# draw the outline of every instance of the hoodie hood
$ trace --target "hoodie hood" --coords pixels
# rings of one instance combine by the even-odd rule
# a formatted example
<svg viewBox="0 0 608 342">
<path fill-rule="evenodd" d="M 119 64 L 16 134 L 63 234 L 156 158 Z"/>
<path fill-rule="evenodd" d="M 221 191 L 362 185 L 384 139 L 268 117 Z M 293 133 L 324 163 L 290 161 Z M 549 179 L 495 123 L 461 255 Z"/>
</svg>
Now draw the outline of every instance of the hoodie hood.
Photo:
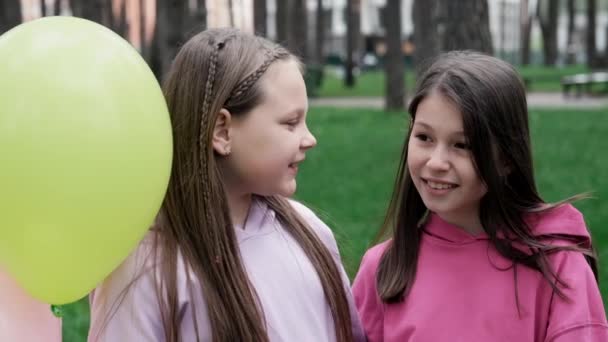
<svg viewBox="0 0 608 342">
<path fill-rule="evenodd" d="M 573 240 L 577 242 L 582 242 L 585 247 L 590 247 L 590 235 L 585 223 L 583 216 L 573 205 L 568 203 L 542 212 L 528 214 L 525 219 L 531 229 L 534 236 L 552 236 L 561 237 L 565 240 Z"/>
<path fill-rule="evenodd" d="M 583 216 L 575 207 L 570 204 L 564 204 L 557 207 L 539 212 L 526 214 L 524 219 L 530 228 L 533 235 L 539 237 L 550 239 L 555 243 L 562 244 L 557 241 L 581 243 L 583 247 L 590 247 L 590 236 L 584 221 Z M 459 245 L 473 243 L 477 241 L 490 239 L 485 232 L 474 236 L 463 229 L 445 221 L 435 213 L 430 213 L 424 228 L 425 232 L 446 243 Z"/>
</svg>

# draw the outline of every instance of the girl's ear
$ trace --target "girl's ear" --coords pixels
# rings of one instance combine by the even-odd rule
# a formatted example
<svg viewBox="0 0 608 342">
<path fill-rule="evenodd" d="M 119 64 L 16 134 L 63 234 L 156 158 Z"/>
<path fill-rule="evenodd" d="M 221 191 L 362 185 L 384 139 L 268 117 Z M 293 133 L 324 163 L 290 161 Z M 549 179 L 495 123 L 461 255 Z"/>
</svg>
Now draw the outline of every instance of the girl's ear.
<svg viewBox="0 0 608 342">
<path fill-rule="evenodd" d="M 220 155 L 226 156 L 230 154 L 231 150 L 231 113 L 226 109 L 222 108 L 219 112 L 215 123 L 213 132 L 212 141 L 213 148 L 216 153 Z"/>
</svg>

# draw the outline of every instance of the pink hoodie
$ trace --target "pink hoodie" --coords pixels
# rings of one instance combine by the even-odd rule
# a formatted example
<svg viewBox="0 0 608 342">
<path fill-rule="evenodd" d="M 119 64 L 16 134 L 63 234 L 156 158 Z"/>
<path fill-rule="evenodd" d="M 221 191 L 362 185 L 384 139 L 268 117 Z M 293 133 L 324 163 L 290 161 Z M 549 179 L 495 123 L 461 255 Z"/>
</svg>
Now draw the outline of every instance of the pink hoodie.
<svg viewBox="0 0 608 342">
<path fill-rule="evenodd" d="M 514 271 L 510 262 L 499 254 L 490 244 L 487 235 L 472 236 L 463 230 L 444 221 L 437 215 L 431 214 L 423 233 L 416 277 L 410 293 L 404 301 L 393 304 L 382 303 L 376 291 L 376 271 L 380 260 L 390 240 L 371 248 L 365 255 L 353 286 L 356 305 L 369 342 L 380 341 L 459 341 L 474 342 L 501 341 L 590 342 L 608 341 L 608 326 L 599 290 L 591 270 L 580 252 L 559 252 L 549 257 L 552 268 L 570 287 L 562 289 L 568 300 L 558 296 L 540 273 L 524 266 L 517 266 L 517 291 L 520 307 L 520 314 L 517 307 Z M 530 215 L 527 219 L 535 235 L 562 234 L 589 244 L 590 238 L 580 212 L 570 205 L 563 205 L 546 213 Z M 553 243 L 566 244 L 565 239 Z"/>
</svg>

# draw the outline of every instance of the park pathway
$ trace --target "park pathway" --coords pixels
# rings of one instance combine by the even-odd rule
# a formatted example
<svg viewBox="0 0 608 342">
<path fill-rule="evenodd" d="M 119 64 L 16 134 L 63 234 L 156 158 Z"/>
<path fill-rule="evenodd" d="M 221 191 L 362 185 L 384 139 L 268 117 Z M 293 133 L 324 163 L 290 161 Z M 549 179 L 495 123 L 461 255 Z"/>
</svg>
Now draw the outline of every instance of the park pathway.
<svg viewBox="0 0 608 342">
<path fill-rule="evenodd" d="M 608 114 L 608 96 L 598 97 L 600 96 L 583 96 L 579 97 L 573 96 L 563 96 L 562 93 L 546 93 L 532 92 L 527 95 L 528 104 L 530 108 L 558 108 L 581 109 L 593 109 L 606 108 Z M 344 107 L 373 108 L 378 109 L 383 108 L 384 100 L 382 97 L 342 97 L 328 98 L 327 97 L 310 99 L 310 106 L 337 107 Z"/>
</svg>

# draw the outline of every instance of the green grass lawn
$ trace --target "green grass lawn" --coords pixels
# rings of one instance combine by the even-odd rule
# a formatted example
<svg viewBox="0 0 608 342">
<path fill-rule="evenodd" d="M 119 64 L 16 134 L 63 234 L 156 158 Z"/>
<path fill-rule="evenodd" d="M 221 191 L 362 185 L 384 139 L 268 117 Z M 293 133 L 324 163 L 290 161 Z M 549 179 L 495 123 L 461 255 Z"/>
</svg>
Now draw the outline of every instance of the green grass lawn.
<svg viewBox="0 0 608 342">
<path fill-rule="evenodd" d="M 344 81 L 333 72 L 331 68 L 325 69 L 323 81 L 319 90 L 318 97 L 367 97 L 384 96 L 385 92 L 385 79 L 383 71 L 370 71 L 364 72 L 357 76 L 355 86 L 351 88 L 346 88 L 344 85 Z M 413 88 L 415 81 L 414 75 L 412 73 L 406 72 L 404 79 L 407 91 Z"/>
<path fill-rule="evenodd" d="M 324 97 L 348 97 L 365 96 L 369 97 L 380 96 L 384 96 L 385 82 L 384 72 L 382 70 L 363 72 L 356 80 L 356 85 L 352 88 L 345 88 L 343 80 L 327 69 L 325 75 L 324 80 L 319 92 L 319 96 Z M 584 65 L 576 65 L 575 66 L 557 67 L 531 66 L 519 67 L 518 69 L 523 78 L 529 80 L 528 91 L 549 92 L 561 92 L 561 86 L 560 81 L 563 76 L 587 72 L 589 71 Z M 406 69 L 405 83 L 407 91 L 411 92 L 415 84 L 414 71 Z"/>
<path fill-rule="evenodd" d="M 309 152 L 300 172 L 297 198 L 309 205 L 333 228 L 341 249 L 343 260 L 351 277 L 355 275 L 362 255 L 373 239 L 382 220 L 392 187 L 394 176 L 406 130 L 406 116 L 402 113 L 387 113 L 372 110 L 312 108 L 309 114 L 309 126 L 318 139 L 318 147 Z M 593 191 L 596 198 L 575 203 L 583 213 L 592 232 L 601 261 L 608 258 L 608 231 L 603 228 L 608 219 L 608 161 L 605 153 L 608 149 L 608 118 L 606 111 L 552 111 L 532 111 L 531 120 L 537 179 L 540 191 L 547 200 L 554 201 L 583 191 Z M 89 319 L 86 299 L 78 303 L 68 306 L 64 323 L 64 342 L 84 342 Z M 608 300 L 608 265 L 600 264 L 603 297 Z"/>
</svg>

